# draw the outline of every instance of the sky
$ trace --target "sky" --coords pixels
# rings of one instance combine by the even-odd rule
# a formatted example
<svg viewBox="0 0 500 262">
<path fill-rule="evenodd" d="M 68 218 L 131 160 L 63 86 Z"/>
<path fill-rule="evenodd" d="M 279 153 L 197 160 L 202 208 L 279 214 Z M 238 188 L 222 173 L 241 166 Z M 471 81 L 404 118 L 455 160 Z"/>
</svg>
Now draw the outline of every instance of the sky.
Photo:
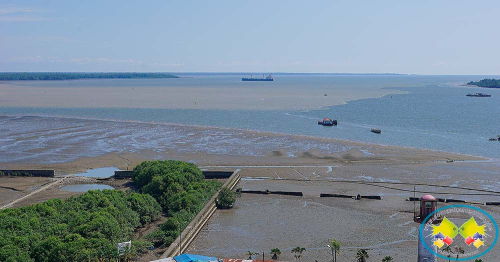
<svg viewBox="0 0 500 262">
<path fill-rule="evenodd" d="M 250 1 L 239 0 L 223 1 L 160 0 L 136 1 L 48 0 L 44 1 L 0 0 L 0 71 L 28 72 L 32 71 L 97 72 L 308 72 L 335 73 L 396 73 L 419 74 L 486 75 L 500 75 L 500 40 L 499 27 L 500 1 L 425 1 L 372 1 L 296 0 Z"/>
</svg>

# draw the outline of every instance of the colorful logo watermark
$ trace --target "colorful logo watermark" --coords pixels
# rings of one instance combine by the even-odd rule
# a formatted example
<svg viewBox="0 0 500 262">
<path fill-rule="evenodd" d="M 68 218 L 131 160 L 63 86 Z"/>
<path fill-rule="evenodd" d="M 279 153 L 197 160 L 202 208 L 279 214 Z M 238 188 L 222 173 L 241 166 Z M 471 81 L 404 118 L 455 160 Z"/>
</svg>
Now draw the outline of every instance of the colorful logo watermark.
<svg viewBox="0 0 500 262">
<path fill-rule="evenodd" d="M 425 248 L 438 257 L 445 259 L 456 261 L 464 261 L 479 258 L 491 250 L 497 242 L 499 234 L 499 229 L 496 222 L 490 214 L 476 207 L 465 205 L 451 205 L 436 210 L 427 216 L 422 222 L 420 229 L 420 236 Z"/>
</svg>

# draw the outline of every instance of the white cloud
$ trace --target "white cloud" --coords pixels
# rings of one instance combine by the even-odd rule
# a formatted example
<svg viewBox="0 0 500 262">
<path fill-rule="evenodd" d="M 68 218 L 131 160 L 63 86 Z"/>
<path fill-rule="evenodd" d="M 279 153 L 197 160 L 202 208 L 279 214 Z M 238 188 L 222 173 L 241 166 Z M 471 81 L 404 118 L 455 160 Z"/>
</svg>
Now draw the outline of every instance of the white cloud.
<svg viewBox="0 0 500 262">
<path fill-rule="evenodd" d="M 5 15 L 5 14 L 24 13 L 35 13 L 44 12 L 47 10 L 40 8 L 31 8 L 21 7 L 17 7 L 10 5 L 0 5 L 0 14 Z"/>
<path fill-rule="evenodd" d="M 30 14 L 46 12 L 48 10 L 41 8 L 20 7 L 12 5 L 0 5 L 0 22 L 29 22 L 50 21 L 55 19 L 45 17 L 28 15 Z"/>
</svg>

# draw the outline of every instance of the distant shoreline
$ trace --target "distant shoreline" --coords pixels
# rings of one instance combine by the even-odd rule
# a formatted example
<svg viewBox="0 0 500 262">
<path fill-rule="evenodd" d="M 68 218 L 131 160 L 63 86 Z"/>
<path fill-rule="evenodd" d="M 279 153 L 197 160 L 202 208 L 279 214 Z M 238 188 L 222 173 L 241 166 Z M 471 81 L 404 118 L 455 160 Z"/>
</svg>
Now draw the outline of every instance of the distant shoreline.
<svg viewBox="0 0 500 262">
<path fill-rule="evenodd" d="M 468 82 L 467 85 L 475 86 L 485 88 L 500 88 L 500 78 L 499 80 L 495 79 L 491 79 L 487 78 L 488 79 L 484 79 L 475 82 L 473 81 Z"/>
<path fill-rule="evenodd" d="M 145 79 L 168 78 L 178 78 L 180 77 L 171 74 L 163 73 L 137 73 L 133 72 L 129 73 L 120 73 L 116 72 L 108 73 L 96 73 L 74 72 L 0 72 L 0 81 L 43 81 L 66 80 L 96 79 Z"/>
</svg>

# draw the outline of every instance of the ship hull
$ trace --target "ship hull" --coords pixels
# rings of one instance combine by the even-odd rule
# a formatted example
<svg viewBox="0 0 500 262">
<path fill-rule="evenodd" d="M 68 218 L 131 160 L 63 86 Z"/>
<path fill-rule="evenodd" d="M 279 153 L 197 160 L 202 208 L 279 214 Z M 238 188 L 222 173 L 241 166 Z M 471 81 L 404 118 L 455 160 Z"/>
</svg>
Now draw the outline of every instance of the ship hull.
<svg viewBox="0 0 500 262">
<path fill-rule="evenodd" d="M 273 81 L 273 79 L 268 79 L 262 78 L 264 79 L 254 78 L 242 78 L 242 81 Z"/>
</svg>

